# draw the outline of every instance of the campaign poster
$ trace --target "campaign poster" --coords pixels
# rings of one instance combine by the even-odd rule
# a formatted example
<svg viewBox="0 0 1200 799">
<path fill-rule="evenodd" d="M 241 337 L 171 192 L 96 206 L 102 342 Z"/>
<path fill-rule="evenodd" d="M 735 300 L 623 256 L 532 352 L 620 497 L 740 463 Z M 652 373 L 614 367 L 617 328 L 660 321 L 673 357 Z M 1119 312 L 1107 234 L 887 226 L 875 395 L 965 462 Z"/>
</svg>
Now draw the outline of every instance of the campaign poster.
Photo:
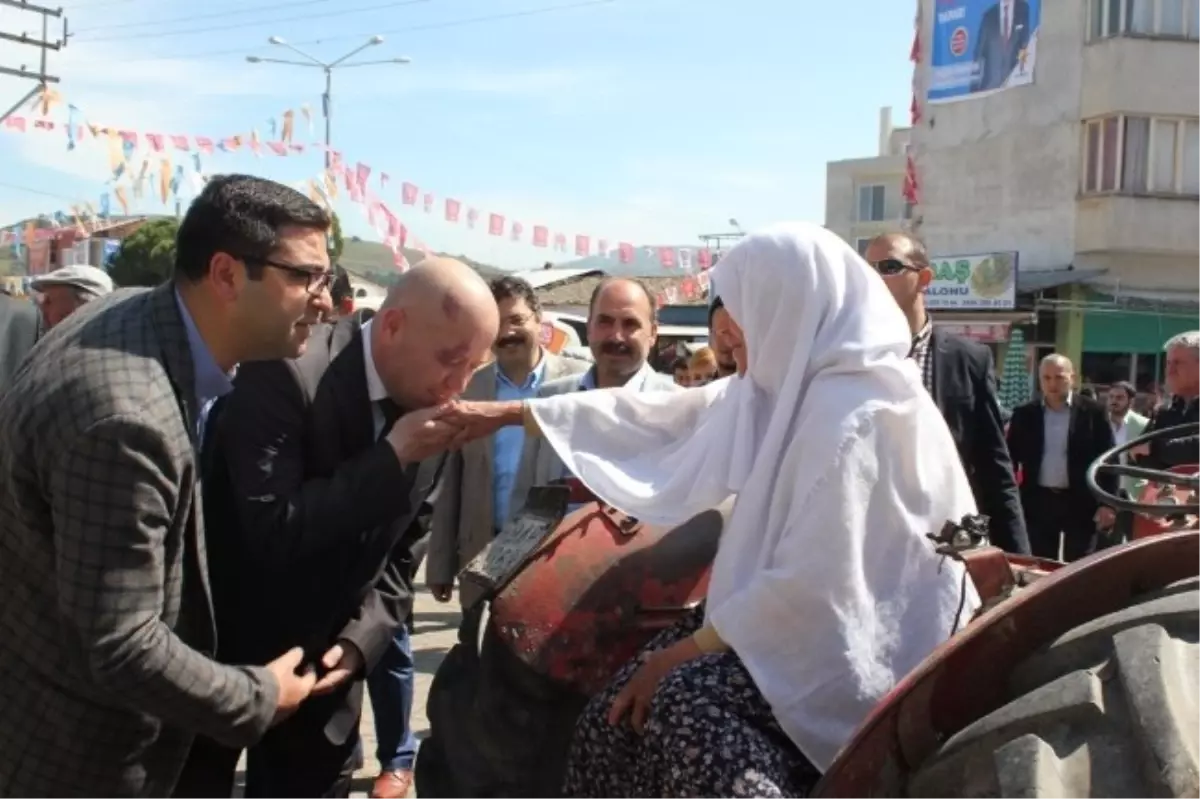
<svg viewBox="0 0 1200 799">
<path fill-rule="evenodd" d="M 927 92 L 927 102 L 938 103 L 970 99 L 1033 83 L 1042 0 L 935 0 L 932 36 L 930 77 Z"/>
</svg>

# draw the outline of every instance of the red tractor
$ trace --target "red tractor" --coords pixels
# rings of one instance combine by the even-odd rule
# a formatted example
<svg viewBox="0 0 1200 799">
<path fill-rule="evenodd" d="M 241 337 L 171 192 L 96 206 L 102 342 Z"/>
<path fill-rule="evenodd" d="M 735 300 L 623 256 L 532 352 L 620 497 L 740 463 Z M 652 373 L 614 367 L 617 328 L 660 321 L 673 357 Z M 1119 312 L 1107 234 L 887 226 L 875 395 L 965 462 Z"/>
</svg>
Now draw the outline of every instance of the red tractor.
<svg viewBox="0 0 1200 799">
<path fill-rule="evenodd" d="M 981 518 L 972 516 L 929 536 L 940 552 L 963 561 L 985 604 L 976 619 L 933 653 L 883 700 L 846 745 L 814 791 L 817 796 L 1199 796 L 1200 566 L 1196 467 L 1162 472 L 1119 464 L 1120 454 L 1154 439 L 1196 434 L 1200 426 L 1193 424 L 1152 433 L 1105 454 L 1089 471 L 1089 487 L 1104 504 L 1156 520 L 1153 533 L 1069 565 L 1007 555 L 987 545 Z M 491 600 L 466 612 L 460 638 L 435 675 L 427 706 L 432 732 L 419 751 L 416 778 L 419 796 L 558 796 L 575 721 L 586 703 L 651 636 L 701 601 L 728 507 L 710 510 L 673 529 L 653 528 L 595 501 L 566 516 L 567 503 L 590 500 L 577 484 L 535 489 L 525 510 L 460 576 L 486 587 Z M 1137 504 L 1105 492 L 1094 480 L 1100 470 L 1147 479 L 1158 487 Z M 1170 492 L 1173 504 L 1144 501 Z"/>
</svg>

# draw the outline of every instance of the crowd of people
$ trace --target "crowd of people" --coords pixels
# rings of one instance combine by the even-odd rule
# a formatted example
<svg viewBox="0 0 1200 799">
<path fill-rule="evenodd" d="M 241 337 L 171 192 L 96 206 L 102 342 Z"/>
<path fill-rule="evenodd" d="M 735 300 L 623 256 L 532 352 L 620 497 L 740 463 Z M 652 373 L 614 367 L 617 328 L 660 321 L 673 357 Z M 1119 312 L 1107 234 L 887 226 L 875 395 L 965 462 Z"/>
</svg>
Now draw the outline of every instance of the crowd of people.
<svg viewBox="0 0 1200 799">
<path fill-rule="evenodd" d="M 735 497 L 704 605 L 649 643 L 588 706 L 577 725 L 563 790 L 567 796 L 804 796 L 878 700 L 971 617 L 980 602 L 959 564 L 937 555 L 925 535 L 978 510 L 988 517 L 991 542 L 1010 552 L 1075 559 L 1121 536 L 1121 515 L 1098 505 L 1083 477 L 1092 459 L 1143 430 L 1197 420 L 1200 333 L 1166 343 L 1170 404 L 1149 421 L 1131 412 L 1132 386 L 1111 387 L 1104 406 L 1078 392 L 1070 360 L 1053 355 L 1039 365 L 1040 398 L 1006 416 L 998 405 L 991 351 L 934 326 L 923 299 L 932 274 L 923 244 L 899 232 L 873 240 L 864 257 L 825 228 L 806 224 L 780 225 L 746 236 L 711 271 L 710 344 L 662 375 L 647 365 L 657 337 L 655 299 L 638 279 L 610 277 L 598 283 L 587 311 L 591 362 L 555 356 L 539 344 L 542 309 L 531 285 L 511 275 L 490 282 L 456 260 L 432 256 L 402 275 L 369 320 L 341 304 L 348 280 L 328 259 L 329 213 L 289 187 L 250 176 L 212 177 L 179 225 L 174 279 L 152 290 L 113 289 L 102 270 L 74 266 L 45 277 L 40 320 L 30 306 L 0 297 L 0 704 L 0 795 L 231 796 L 239 756 L 247 753 L 246 796 L 346 796 L 365 757 L 359 731 L 364 694 L 373 704 L 380 766 L 372 796 L 407 796 L 413 779 L 413 600 L 418 564 L 435 599 L 478 613 L 480 596 L 455 575 L 521 511 L 530 488 L 575 475 L 601 499 L 647 522 L 672 525 Z M 1137 462 L 1165 466 L 1196 460 L 1195 436 L 1132 453 Z M 1136 496 L 1137 480 L 1110 487 Z"/>
</svg>

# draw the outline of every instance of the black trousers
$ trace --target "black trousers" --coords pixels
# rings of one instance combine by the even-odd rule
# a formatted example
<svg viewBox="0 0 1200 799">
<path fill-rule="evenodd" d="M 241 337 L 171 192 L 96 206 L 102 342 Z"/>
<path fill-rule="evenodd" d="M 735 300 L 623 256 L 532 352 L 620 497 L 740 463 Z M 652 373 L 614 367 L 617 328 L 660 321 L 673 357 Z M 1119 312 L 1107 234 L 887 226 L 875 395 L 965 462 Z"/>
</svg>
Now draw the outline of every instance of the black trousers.
<svg viewBox="0 0 1200 799">
<path fill-rule="evenodd" d="M 344 744 L 335 745 L 325 736 L 323 724 L 292 723 L 301 719 L 292 719 L 268 732 L 259 743 L 247 751 L 245 797 L 349 797 L 354 772 L 363 764 L 363 755 L 357 729 Z M 203 737 L 197 737 L 172 796 L 182 799 L 194 799 L 232 796 L 239 750 L 229 748 Z"/>
<path fill-rule="evenodd" d="M 1097 531 L 1094 519 L 1097 507 L 1093 499 L 1071 489 L 1052 489 L 1036 486 L 1027 489 L 1022 498 L 1032 553 L 1037 558 L 1059 559 L 1060 533 L 1062 537 L 1062 561 L 1072 562 L 1092 553 L 1096 549 Z"/>
</svg>

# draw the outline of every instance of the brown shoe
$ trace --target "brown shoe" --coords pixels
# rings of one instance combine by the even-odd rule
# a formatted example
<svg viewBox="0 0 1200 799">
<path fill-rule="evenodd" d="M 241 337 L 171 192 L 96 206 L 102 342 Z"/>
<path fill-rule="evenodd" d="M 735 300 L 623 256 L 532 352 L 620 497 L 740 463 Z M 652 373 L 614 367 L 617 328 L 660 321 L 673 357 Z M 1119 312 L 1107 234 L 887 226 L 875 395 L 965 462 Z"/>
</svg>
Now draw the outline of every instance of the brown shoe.
<svg viewBox="0 0 1200 799">
<path fill-rule="evenodd" d="M 369 795 L 373 799 L 406 799 L 410 792 L 413 780 L 413 772 L 408 770 L 383 771 L 375 780 Z"/>
</svg>

